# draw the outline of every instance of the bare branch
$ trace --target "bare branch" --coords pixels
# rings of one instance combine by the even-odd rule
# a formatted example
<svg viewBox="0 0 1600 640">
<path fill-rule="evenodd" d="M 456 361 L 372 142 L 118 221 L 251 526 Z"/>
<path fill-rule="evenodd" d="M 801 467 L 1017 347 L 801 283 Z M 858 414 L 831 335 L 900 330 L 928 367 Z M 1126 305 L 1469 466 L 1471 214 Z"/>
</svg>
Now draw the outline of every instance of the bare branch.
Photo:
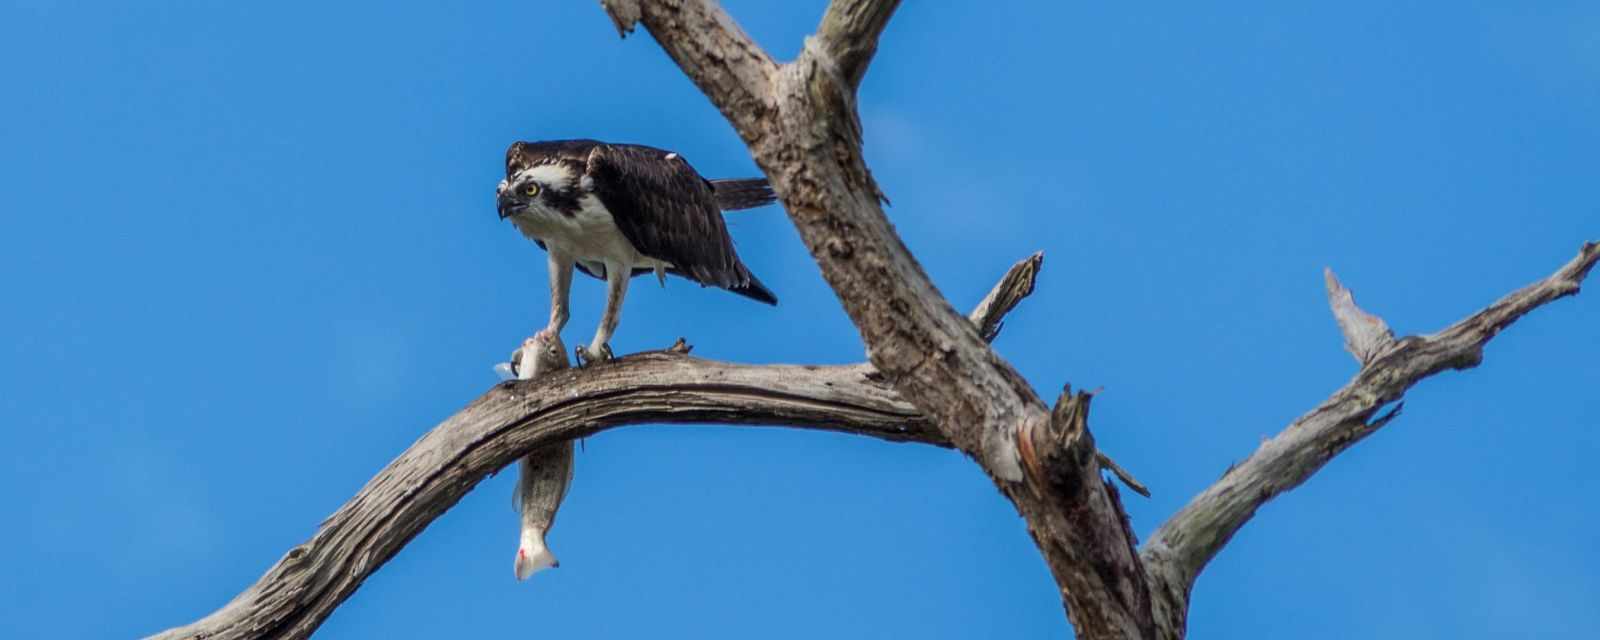
<svg viewBox="0 0 1600 640">
<path fill-rule="evenodd" d="M 655 422 L 695 422 L 778 425 L 854 433 L 894 441 L 911 441 L 949 448 L 949 440 L 883 383 L 871 366 L 744 366 L 686 357 L 691 348 L 681 337 L 665 351 L 634 355 L 594 368 L 570 371 L 560 336 L 540 335 L 525 340 L 511 358 L 521 382 L 503 383 L 431 431 L 375 477 L 321 527 L 312 540 L 293 549 L 251 587 L 205 619 L 158 634 L 158 638 L 305 638 L 372 573 L 487 475 L 519 456 L 611 427 Z M 1015 306 L 1015 302 L 994 313 L 994 322 Z M 997 288 L 1013 280 L 1010 272 Z"/>
<path fill-rule="evenodd" d="M 1336 455 L 1388 423 L 1398 415 L 1399 407 L 1373 420 L 1380 407 L 1400 399 L 1409 388 L 1421 380 L 1444 370 L 1475 367 L 1481 360 L 1483 346 L 1499 332 L 1530 311 L 1546 303 L 1575 293 L 1600 256 L 1600 244 L 1586 243 L 1576 257 L 1549 276 L 1508 295 L 1435 335 L 1403 338 L 1370 358 L 1355 378 L 1314 409 L 1294 421 L 1283 432 L 1261 444 L 1251 456 L 1234 467 L 1161 526 L 1142 549 L 1145 565 L 1173 603 L 1180 621 L 1187 595 L 1200 571 L 1261 506 L 1278 495 L 1300 485 Z"/>
<path fill-rule="evenodd" d="M 1012 434 L 1028 418 L 1045 415 L 1046 407 L 1024 380 L 980 338 L 939 293 L 888 223 L 880 204 L 881 193 L 861 157 L 859 121 L 854 107 L 854 90 L 835 51 L 850 61 L 849 69 L 864 68 L 873 47 L 841 40 L 847 36 L 866 37 L 880 32 L 894 4 L 841 0 L 823 21 L 834 30 L 833 42 L 812 41 L 797 61 L 778 68 L 712 0 L 641 0 L 641 23 L 735 127 L 774 186 L 813 257 L 863 337 L 872 364 L 907 398 L 942 426 L 956 446 L 980 459 L 987 470 L 1013 482 L 1020 479 Z"/>
<path fill-rule="evenodd" d="M 858 87 L 877 48 L 878 38 L 899 4 L 899 0 L 835 0 L 830 5 L 818 29 L 817 36 L 834 67 L 852 92 Z"/>
<path fill-rule="evenodd" d="M 1330 268 L 1326 268 L 1324 275 L 1330 306 L 1345 339 L 1346 349 L 1364 366 L 1370 363 L 1378 354 L 1392 346 L 1395 340 L 1393 333 L 1382 319 L 1363 310 L 1355 304 L 1352 293 L 1344 287 Z"/>
<path fill-rule="evenodd" d="M 808 39 L 800 56 L 771 76 L 770 103 L 749 105 L 765 111 L 738 110 L 747 89 L 705 80 L 738 73 L 733 61 L 755 45 L 726 36 L 737 29 L 718 24 L 712 33 L 683 28 L 671 20 L 667 8 L 693 4 L 688 0 L 645 0 L 643 22 L 673 58 L 730 120 L 773 185 L 803 241 L 864 340 L 872 366 L 960 449 L 974 458 L 1023 514 L 1064 595 L 1069 615 L 1081 637 L 1151 637 L 1155 628 L 1144 576 L 1115 488 L 1103 482 L 1091 447 L 1087 467 L 1066 465 L 1062 474 L 1086 474 L 1077 491 L 1046 490 L 1036 486 L 1043 476 L 1025 477 L 1018 442 L 1032 442 L 1024 430 L 1050 421 L 1048 408 L 1029 385 L 942 296 L 890 224 L 881 206 L 885 199 L 865 163 L 855 90 L 895 3 L 836 0 L 823 21 L 823 34 Z M 1035 451 L 1039 460 L 1078 460 L 1074 453 L 1047 448 Z M 1063 446 L 1059 439 L 1031 444 Z"/>
<path fill-rule="evenodd" d="M 1097 451 L 1096 456 L 1101 467 L 1109 470 L 1122 482 L 1137 493 L 1147 498 L 1151 497 L 1151 493 L 1147 486 L 1143 484 L 1104 453 Z"/>
<path fill-rule="evenodd" d="M 743 366 L 669 354 L 645 354 L 582 370 L 557 371 L 535 380 L 502 383 L 429 432 L 381 472 L 323 524 L 311 540 L 291 550 L 255 584 L 223 608 L 196 623 L 162 633 L 159 638 L 305 638 L 370 575 L 481 480 L 536 448 L 623 425 L 651 423 L 699 423 L 776 425 L 852 433 L 890 440 L 944 444 L 946 440 L 890 389 L 872 382 L 853 367 Z"/>
<path fill-rule="evenodd" d="M 984 341 L 991 342 L 997 337 L 1003 326 L 1002 318 L 1033 291 L 1038 272 L 1042 265 L 1043 252 L 1037 252 L 1012 266 L 993 289 L 986 296 L 969 315 L 969 319 L 977 328 L 979 334 Z"/>
</svg>

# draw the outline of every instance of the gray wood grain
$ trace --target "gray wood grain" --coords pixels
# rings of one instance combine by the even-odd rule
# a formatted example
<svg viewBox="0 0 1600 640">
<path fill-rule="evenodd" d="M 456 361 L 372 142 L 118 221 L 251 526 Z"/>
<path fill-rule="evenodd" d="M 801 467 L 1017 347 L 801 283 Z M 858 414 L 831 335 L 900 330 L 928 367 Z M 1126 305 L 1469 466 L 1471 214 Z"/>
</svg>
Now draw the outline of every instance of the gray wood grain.
<svg viewBox="0 0 1600 640">
<path fill-rule="evenodd" d="M 918 442 L 949 448 L 948 440 L 865 364 L 843 366 L 741 365 L 691 358 L 682 339 L 666 351 L 629 356 L 586 369 L 569 369 L 560 337 L 542 334 L 526 340 L 511 356 L 525 379 L 500 384 L 439 425 L 404 452 L 323 523 L 311 540 L 292 549 L 256 582 L 222 608 L 197 622 L 160 633 L 155 638 L 307 638 L 366 578 L 485 477 L 521 457 L 569 444 L 570 440 L 616 426 L 653 423 L 703 423 L 786 426 L 853 433 L 898 442 Z M 972 314 L 974 324 L 996 323 L 1034 288 L 1039 256 L 1015 264 Z"/>
<path fill-rule="evenodd" d="M 1584 243 L 1577 256 L 1545 278 L 1524 287 L 1435 334 L 1386 341 L 1380 350 L 1363 359 L 1363 367 L 1350 382 L 1259 447 L 1159 527 L 1141 551 L 1144 563 L 1164 594 L 1163 601 L 1171 607 L 1167 612 L 1179 629 L 1186 616 L 1188 596 L 1199 573 L 1263 504 L 1302 484 L 1334 457 L 1397 418 L 1400 405 L 1380 414 L 1385 405 L 1399 402 L 1413 385 L 1440 372 L 1473 368 L 1481 362 L 1484 345 L 1523 316 L 1546 303 L 1578 293 L 1580 285 L 1600 257 L 1600 243 Z M 1336 299 L 1332 306 L 1336 315 L 1350 313 L 1345 305 Z M 1381 319 L 1356 310 L 1372 319 L 1361 322 L 1383 327 Z M 1330 278 L 1330 294 L 1343 288 Z"/>
<path fill-rule="evenodd" d="M 969 318 L 959 315 L 939 292 L 893 229 L 882 207 L 887 201 L 864 162 L 856 93 L 897 0 L 835 0 L 794 62 L 776 63 L 712 0 L 603 0 L 601 5 L 624 36 L 640 23 L 733 125 L 775 188 L 799 234 L 866 343 L 870 364 L 840 367 L 744 366 L 663 353 L 632 356 L 589 369 L 561 371 L 497 387 L 424 436 L 248 589 L 220 610 L 193 624 L 159 634 L 163 638 L 304 638 L 368 576 L 485 476 L 539 447 L 626 424 L 699 422 L 813 428 L 958 448 L 973 458 L 1020 511 L 1059 588 L 1065 611 L 1080 638 L 1183 638 L 1192 586 L 1202 569 L 1263 504 L 1302 483 L 1335 456 L 1396 418 L 1403 393 L 1426 376 L 1481 363 L 1483 345 L 1524 314 L 1574 292 L 1600 257 L 1600 246 L 1590 242 L 1563 268 L 1435 334 L 1394 339 L 1382 319 L 1361 309 L 1329 270 L 1326 279 L 1331 309 L 1361 369 L 1350 383 L 1272 438 L 1163 524 L 1142 548 L 1137 545 L 1116 487 L 1102 477 L 1102 466 L 1120 469 L 1096 448 L 1088 426 L 1090 395 L 1063 391 L 1052 409 L 990 345 L 1002 315 L 1031 290 L 1039 256 L 1019 263 Z"/>
<path fill-rule="evenodd" d="M 861 367 L 749 366 L 703 360 L 689 356 L 657 353 L 631 356 L 587 369 L 558 371 L 534 380 L 501 383 L 422 437 L 328 518 L 310 540 L 291 549 L 251 587 L 219 610 L 194 623 L 158 634 L 156 638 L 305 638 L 373 572 L 483 479 L 536 448 L 631 423 L 704 423 L 787 426 L 853 433 L 889 440 L 944 444 L 944 440 L 912 407 Z"/>
</svg>

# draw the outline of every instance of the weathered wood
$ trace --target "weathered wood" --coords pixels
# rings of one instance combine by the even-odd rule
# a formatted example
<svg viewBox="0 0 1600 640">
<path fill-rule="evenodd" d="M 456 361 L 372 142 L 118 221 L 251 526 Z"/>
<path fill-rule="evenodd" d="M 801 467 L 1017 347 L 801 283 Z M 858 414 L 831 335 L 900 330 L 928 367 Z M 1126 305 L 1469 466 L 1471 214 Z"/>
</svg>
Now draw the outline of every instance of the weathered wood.
<svg viewBox="0 0 1600 640">
<path fill-rule="evenodd" d="M 502 383 L 423 436 L 323 523 L 312 539 L 292 549 L 256 583 L 218 611 L 197 622 L 159 634 L 157 638 L 305 638 L 371 574 L 480 481 L 534 449 L 622 425 L 654 423 L 704 423 L 784 426 L 854 433 L 889 440 L 943 444 L 945 439 L 889 388 L 871 380 L 858 367 L 745 366 L 667 354 L 641 354 L 587 369 L 560 371 L 536 380 Z"/>
<path fill-rule="evenodd" d="M 955 447 L 976 459 L 1023 516 L 1061 591 L 1067 614 L 1081 638 L 1182 638 L 1195 577 L 1262 504 L 1303 482 L 1339 453 L 1396 418 L 1404 392 L 1429 375 L 1479 364 L 1483 345 L 1518 318 L 1545 303 L 1574 293 L 1600 256 L 1600 246 L 1590 243 L 1562 269 L 1436 334 L 1395 340 L 1379 317 L 1362 311 L 1330 271 L 1326 277 L 1331 308 L 1361 369 L 1349 384 L 1269 441 L 1167 521 L 1138 549 L 1118 492 L 1102 475 L 1102 466 L 1141 486 L 1096 448 L 1087 424 L 1089 395 L 1063 393 L 1053 411 L 988 343 L 1000 328 L 1000 317 L 1031 291 L 1039 255 L 1016 265 L 969 319 L 955 313 L 893 230 L 881 206 L 886 201 L 863 161 L 855 95 L 897 0 L 835 0 L 796 61 L 779 66 L 712 0 L 602 0 L 602 6 L 624 36 L 640 23 L 733 125 L 772 182 L 799 233 L 867 345 L 870 364 L 843 367 L 741 366 L 658 352 L 498 387 L 420 439 L 248 590 L 202 621 L 160 634 L 164 638 L 304 638 L 367 577 L 482 478 L 535 448 L 625 424 L 672 422 L 786 425 Z"/>
<path fill-rule="evenodd" d="M 993 289 L 978 304 L 968 317 L 970 322 L 976 327 L 981 338 L 987 342 L 992 342 L 999 334 L 1003 326 L 1002 318 L 1024 298 L 1032 293 L 1038 271 L 1042 268 L 1043 252 L 1037 252 L 1012 266 Z"/>
<path fill-rule="evenodd" d="M 733 125 L 773 185 L 806 246 L 863 338 L 871 364 L 960 450 L 973 457 L 1023 514 L 1063 592 L 1069 615 L 1084 637 L 1120 637 L 1128 629 L 1152 630 L 1151 609 L 1138 603 L 1114 603 L 1119 596 L 1102 588 L 1111 582 L 1142 582 L 1142 571 L 1111 580 L 1088 577 L 1104 564 L 1073 549 L 1075 523 L 1063 515 L 1088 513 L 1109 518 L 1096 530 L 1126 537 L 1118 546 L 1133 548 L 1114 490 L 1099 481 L 1072 495 L 1031 490 L 1017 456 L 1018 433 L 1024 426 L 1049 420 L 1049 409 L 1031 387 L 942 296 L 893 229 L 882 208 L 885 199 L 864 162 L 855 92 L 878 38 L 898 3 L 891 0 L 835 0 L 796 61 L 777 67 L 713 0 L 641 0 L 639 22 Z M 1104 612 L 1082 619 L 1072 611 Z M 1085 473 L 1099 474 L 1098 464 Z"/>
<path fill-rule="evenodd" d="M 1338 279 L 1329 267 L 1324 272 L 1325 282 L 1331 310 L 1345 340 L 1345 347 L 1364 367 L 1393 344 L 1395 340 L 1393 333 L 1381 318 L 1365 311 L 1355 304 L 1353 295 Z"/>
<path fill-rule="evenodd" d="M 1537 307 L 1575 293 L 1600 256 L 1600 243 L 1584 244 L 1578 255 L 1551 275 L 1510 294 L 1436 334 L 1391 340 L 1384 349 L 1363 360 L 1364 366 L 1349 383 L 1258 448 L 1164 523 L 1145 544 L 1140 555 L 1163 592 L 1161 607 L 1179 630 L 1187 612 L 1188 596 L 1199 573 L 1245 523 L 1267 502 L 1303 483 L 1330 460 L 1396 418 L 1399 407 L 1378 417 L 1379 409 L 1402 398 L 1406 391 L 1423 379 L 1446 370 L 1471 368 L 1481 363 L 1483 346 L 1501 331 Z M 1342 288 L 1330 277 L 1330 293 Z M 1335 314 L 1340 314 L 1341 303 L 1334 302 Z"/>
<path fill-rule="evenodd" d="M 854 92 L 859 85 L 876 50 L 879 37 L 899 4 L 899 0 L 836 0 L 829 5 L 817 33 L 823 51 L 832 61 L 830 66 L 835 68 L 850 91 Z"/>
<path fill-rule="evenodd" d="M 690 347 L 681 338 L 665 351 L 630 356 L 588 369 L 570 370 L 559 335 L 528 338 L 511 356 L 521 381 L 503 383 L 428 433 L 382 471 L 322 525 L 310 541 L 291 550 L 258 581 L 219 610 L 194 623 L 162 632 L 156 638 L 305 638 L 370 575 L 488 474 L 535 450 L 612 427 L 657 422 L 773 425 L 836 431 L 949 447 L 949 441 L 865 364 L 843 366 L 737 365 L 687 357 Z M 1032 291 L 1038 268 L 1020 271 L 1014 266 L 986 298 L 998 301 L 974 311 L 974 318 L 996 322 Z"/>
<path fill-rule="evenodd" d="M 1064 389 L 1048 418 L 1026 426 L 1017 436 L 1027 480 L 1026 496 L 1013 495 L 1061 590 L 1066 612 L 1079 637 L 1112 639 L 1155 638 L 1156 630 L 1146 580 L 1128 520 L 1116 488 L 1102 478 L 1100 456 L 1088 427 L 1088 415 L 1092 394 Z"/>
</svg>

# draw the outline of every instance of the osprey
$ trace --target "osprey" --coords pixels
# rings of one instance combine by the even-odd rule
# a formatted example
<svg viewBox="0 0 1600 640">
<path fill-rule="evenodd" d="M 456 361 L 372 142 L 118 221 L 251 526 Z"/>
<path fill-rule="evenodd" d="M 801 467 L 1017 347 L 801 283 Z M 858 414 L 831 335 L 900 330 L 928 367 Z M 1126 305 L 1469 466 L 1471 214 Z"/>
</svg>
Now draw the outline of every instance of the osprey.
<svg viewBox="0 0 1600 640">
<path fill-rule="evenodd" d="M 654 273 L 664 287 L 666 273 L 717 287 L 775 306 L 778 299 L 739 261 L 720 211 L 751 208 L 772 203 L 776 197 L 765 179 L 706 180 L 676 153 L 642 145 L 609 144 L 589 139 L 513 143 L 506 152 L 506 175 L 497 188 L 497 212 L 547 252 L 552 309 L 546 331 L 557 337 L 569 318 L 568 301 L 574 268 L 607 282 L 607 301 L 598 329 L 589 345 L 575 348 L 580 365 L 612 358 L 608 343 L 618 324 L 621 306 L 631 276 Z"/>
</svg>

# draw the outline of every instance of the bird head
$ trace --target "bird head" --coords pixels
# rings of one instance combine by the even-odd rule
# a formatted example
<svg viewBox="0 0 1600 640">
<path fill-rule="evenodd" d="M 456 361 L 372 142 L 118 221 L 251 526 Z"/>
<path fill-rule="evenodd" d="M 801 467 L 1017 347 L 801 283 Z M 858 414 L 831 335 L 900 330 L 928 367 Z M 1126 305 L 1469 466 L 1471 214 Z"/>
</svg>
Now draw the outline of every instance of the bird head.
<svg viewBox="0 0 1600 640">
<path fill-rule="evenodd" d="M 504 219 L 530 211 L 545 211 L 550 212 L 573 209 L 576 205 L 576 195 L 571 187 L 573 179 L 568 168 L 557 164 L 543 164 L 517 171 L 500 182 L 497 188 L 497 207 L 500 219 Z"/>
<path fill-rule="evenodd" d="M 504 219 L 518 214 L 528 209 L 538 197 L 539 193 L 543 190 L 543 186 L 536 181 L 524 179 L 520 173 L 515 181 L 511 178 L 501 181 L 497 188 L 497 208 L 500 219 Z"/>
</svg>

